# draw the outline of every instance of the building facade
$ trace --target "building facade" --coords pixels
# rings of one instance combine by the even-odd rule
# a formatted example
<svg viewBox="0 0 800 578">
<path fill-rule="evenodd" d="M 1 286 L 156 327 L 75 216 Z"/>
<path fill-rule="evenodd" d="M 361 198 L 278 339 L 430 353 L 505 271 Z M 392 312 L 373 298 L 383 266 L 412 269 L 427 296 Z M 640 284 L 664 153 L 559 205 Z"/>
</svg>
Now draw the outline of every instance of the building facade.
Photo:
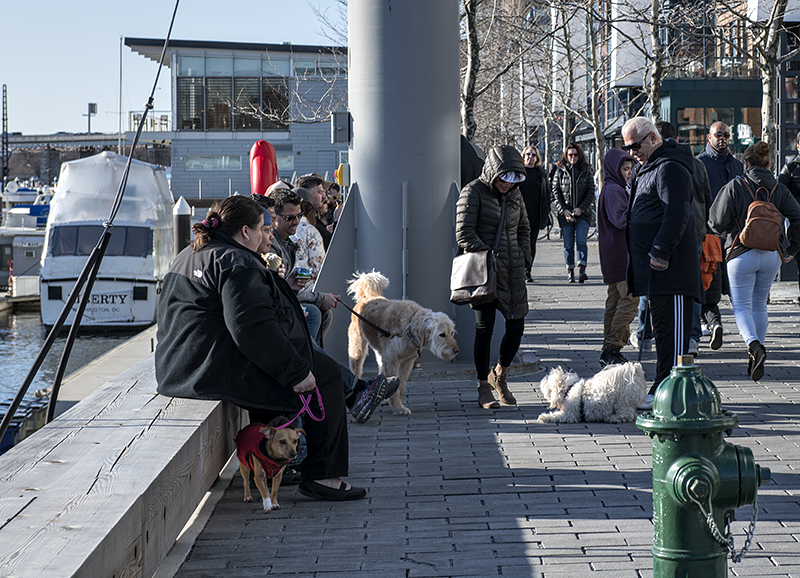
<svg viewBox="0 0 800 578">
<path fill-rule="evenodd" d="M 250 194 L 249 150 L 257 140 L 266 140 L 275 148 L 280 179 L 288 180 L 313 171 L 332 180 L 334 170 L 346 160 L 347 144 L 331 144 L 330 113 L 347 110 L 347 54 L 345 48 L 335 47 L 175 40 L 170 42 L 167 59 L 171 75 L 171 110 L 167 113 L 155 113 L 142 135 L 144 141 L 171 142 L 171 186 L 174 197 L 184 196 L 189 202 L 226 197 L 233 193 Z M 125 43 L 131 51 L 158 62 L 163 45 L 162 39 L 126 38 Z"/>
</svg>

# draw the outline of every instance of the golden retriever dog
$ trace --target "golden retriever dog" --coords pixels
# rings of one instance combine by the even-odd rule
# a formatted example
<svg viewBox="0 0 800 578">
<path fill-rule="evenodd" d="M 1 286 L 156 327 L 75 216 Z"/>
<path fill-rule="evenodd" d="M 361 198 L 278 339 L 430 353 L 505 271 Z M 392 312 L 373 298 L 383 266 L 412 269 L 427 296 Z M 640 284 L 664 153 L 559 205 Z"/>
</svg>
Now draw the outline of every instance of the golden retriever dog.
<svg viewBox="0 0 800 578">
<path fill-rule="evenodd" d="M 411 411 L 401 403 L 408 376 L 421 349 L 426 348 L 442 360 L 452 360 L 459 351 L 455 338 L 455 324 L 445 313 L 431 311 L 410 300 L 389 300 L 381 295 L 389 284 L 388 278 L 374 270 L 369 273 L 357 272 L 349 282 L 347 291 L 356 302 L 354 310 L 374 324 L 390 333 L 392 337 L 387 337 L 352 314 L 348 332 L 348 350 L 350 369 L 360 378 L 369 347 L 373 348 L 379 367 L 379 372 L 387 376 L 396 376 L 401 381 L 398 390 L 388 401 L 394 414 L 410 415 Z"/>
<path fill-rule="evenodd" d="M 541 391 L 552 412 L 539 414 L 538 423 L 562 423 L 601 422 L 614 423 L 631 422 L 636 419 L 637 409 L 646 396 L 647 388 L 643 369 L 640 363 L 628 362 L 623 364 L 609 365 L 588 380 L 579 377 L 576 373 L 563 370 L 561 366 L 552 369 L 540 384 Z"/>
</svg>

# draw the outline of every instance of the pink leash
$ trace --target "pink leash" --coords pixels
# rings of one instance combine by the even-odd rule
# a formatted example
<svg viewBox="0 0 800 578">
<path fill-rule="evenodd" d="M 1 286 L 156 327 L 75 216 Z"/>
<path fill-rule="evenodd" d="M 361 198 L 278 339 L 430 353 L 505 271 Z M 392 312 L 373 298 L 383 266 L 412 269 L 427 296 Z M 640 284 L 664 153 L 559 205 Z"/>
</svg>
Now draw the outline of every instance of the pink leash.
<svg viewBox="0 0 800 578">
<path fill-rule="evenodd" d="M 321 417 L 316 417 L 313 413 L 310 406 L 312 395 L 309 393 L 306 397 L 301 393 L 298 394 L 301 400 L 303 407 L 298 414 L 289 421 L 282 425 L 277 427 L 276 429 L 282 429 L 287 427 L 305 413 L 314 421 L 318 422 L 325 419 L 325 410 L 321 394 L 318 387 L 315 383 L 315 391 L 317 396 L 317 400 L 321 411 Z"/>
</svg>

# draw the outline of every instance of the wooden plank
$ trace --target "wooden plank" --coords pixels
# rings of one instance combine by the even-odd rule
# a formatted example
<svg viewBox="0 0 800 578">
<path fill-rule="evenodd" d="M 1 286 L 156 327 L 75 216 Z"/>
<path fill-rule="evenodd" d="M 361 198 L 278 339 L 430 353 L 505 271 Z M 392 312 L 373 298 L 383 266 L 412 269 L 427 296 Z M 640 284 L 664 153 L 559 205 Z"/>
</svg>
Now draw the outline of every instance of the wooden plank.
<svg viewBox="0 0 800 578">
<path fill-rule="evenodd" d="M 106 385 L 0 458 L 0 576 L 152 576 L 187 521 L 235 449 L 234 436 L 241 426 L 242 412 L 233 405 L 216 402 L 165 398 L 156 394 L 152 355 Z"/>
</svg>

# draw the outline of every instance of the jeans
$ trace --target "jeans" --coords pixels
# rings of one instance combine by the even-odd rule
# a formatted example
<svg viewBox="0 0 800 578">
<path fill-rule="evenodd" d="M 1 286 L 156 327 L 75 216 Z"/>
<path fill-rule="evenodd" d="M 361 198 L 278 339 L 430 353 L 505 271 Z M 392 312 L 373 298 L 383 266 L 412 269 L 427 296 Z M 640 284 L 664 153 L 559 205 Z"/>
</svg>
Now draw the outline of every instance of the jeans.
<svg viewBox="0 0 800 578">
<path fill-rule="evenodd" d="M 575 265 L 575 247 L 577 247 L 578 266 L 586 267 L 588 254 L 587 239 L 590 223 L 582 218 L 577 218 L 575 222 L 567 224 L 560 229 L 563 237 L 564 251 L 564 257 L 567 269 L 574 269 Z"/>
<path fill-rule="evenodd" d="M 767 306 L 767 298 L 773 282 L 781 266 L 781 260 L 777 251 L 767 251 L 751 249 L 727 262 L 732 306 L 737 326 L 747 345 L 756 340 L 763 344 L 765 339 L 768 325 Z"/>
<path fill-rule="evenodd" d="M 653 331 L 650 313 L 646 296 L 640 296 L 639 301 L 638 312 L 637 316 L 638 320 L 637 337 L 639 341 L 648 340 L 653 338 Z"/>
<path fill-rule="evenodd" d="M 332 311 L 330 310 L 323 312 L 315 305 L 308 303 L 301 303 L 302 308 L 306 313 L 306 320 L 312 340 L 321 347 L 323 347 L 324 339 L 330 326 L 332 319 Z"/>
</svg>

